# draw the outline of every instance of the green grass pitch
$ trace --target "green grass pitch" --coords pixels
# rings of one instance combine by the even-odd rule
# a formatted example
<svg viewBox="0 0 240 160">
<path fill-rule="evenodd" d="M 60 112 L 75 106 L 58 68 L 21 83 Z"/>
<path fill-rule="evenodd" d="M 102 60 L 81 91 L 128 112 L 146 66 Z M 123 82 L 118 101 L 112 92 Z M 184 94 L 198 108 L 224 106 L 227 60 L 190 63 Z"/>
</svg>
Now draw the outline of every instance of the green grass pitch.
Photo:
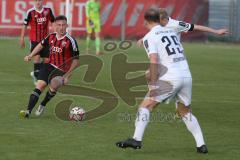
<svg viewBox="0 0 240 160">
<path fill-rule="evenodd" d="M 32 64 L 23 62 L 24 55 L 28 53 L 28 48 L 21 50 L 17 44 L 17 40 L 6 40 L 0 39 L 0 135 L 0 159 L 3 160 L 60 160 L 77 159 L 96 160 L 100 159 L 109 160 L 121 160 L 125 159 L 138 160 L 233 160 L 240 159 L 240 140 L 239 136 L 240 130 L 240 50 L 240 46 L 220 43 L 221 44 L 184 44 L 185 50 L 189 63 L 193 77 L 193 95 L 192 108 L 199 121 L 202 128 L 209 151 L 208 155 L 200 155 L 196 153 L 195 143 L 193 138 L 186 128 L 184 124 L 178 121 L 154 121 L 150 123 L 146 130 L 143 143 L 143 149 L 135 151 L 131 149 L 123 150 L 116 147 L 115 142 L 132 136 L 134 129 L 134 119 L 127 120 L 123 120 L 119 113 L 128 113 L 134 115 L 138 106 L 130 107 L 120 99 L 118 106 L 114 111 L 96 120 L 82 123 L 78 123 L 62 121 L 57 118 L 54 113 L 54 106 L 63 99 L 73 99 L 75 103 L 81 105 L 87 110 L 92 109 L 101 102 L 78 96 L 58 94 L 48 105 L 43 116 L 38 118 L 33 115 L 29 120 L 20 119 L 18 114 L 21 109 L 25 109 L 29 95 L 34 87 L 31 78 L 29 74 L 32 69 Z M 83 84 L 82 79 L 87 67 L 80 67 L 73 75 L 70 83 L 77 85 L 84 85 L 102 90 L 107 91 L 117 96 L 110 80 L 110 65 L 112 56 L 121 52 L 127 52 L 128 56 L 130 62 L 137 62 L 146 61 L 147 59 L 144 49 L 140 49 L 133 45 L 133 47 L 127 51 L 117 50 L 107 53 L 101 57 L 104 63 L 104 67 L 95 83 L 89 84 Z M 153 113 L 161 112 L 166 114 L 175 112 L 175 108 L 173 102 L 169 105 L 159 105 Z M 83 40 L 79 43 L 80 51 L 85 48 Z"/>
</svg>

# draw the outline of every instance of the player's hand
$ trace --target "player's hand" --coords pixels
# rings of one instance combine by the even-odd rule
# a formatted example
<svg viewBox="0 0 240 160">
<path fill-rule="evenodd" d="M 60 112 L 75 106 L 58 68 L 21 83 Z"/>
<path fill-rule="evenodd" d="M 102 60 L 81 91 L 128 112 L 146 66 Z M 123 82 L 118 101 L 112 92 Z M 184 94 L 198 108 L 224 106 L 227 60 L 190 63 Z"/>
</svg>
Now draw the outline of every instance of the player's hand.
<svg viewBox="0 0 240 160">
<path fill-rule="evenodd" d="M 229 30 L 227 29 L 218 29 L 220 30 L 216 30 L 216 34 L 219 35 L 224 35 L 229 34 Z"/>
<path fill-rule="evenodd" d="M 137 42 L 137 46 L 140 47 L 144 46 L 143 45 L 143 39 L 139 39 Z"/>
<path fill-rule="evenodd" d="M 28 55 L 24 57 L 24 61 L 29 62 L 27 61 L 31 61 L 32 57 L 33 56 Z"/>
<path fill-rule="evenodd" d="M 70 79 L 70 76 L 72 76 L 66 73 L 67 74 L 63 75 L 63 83 L 64 85 L 68 83 Z"/>
<path fill-rule="evenodd" d="M 25 48 L 25 43 L 24 38 L 21 38 L 19 42 L 21 48 Z"/>
</svg>

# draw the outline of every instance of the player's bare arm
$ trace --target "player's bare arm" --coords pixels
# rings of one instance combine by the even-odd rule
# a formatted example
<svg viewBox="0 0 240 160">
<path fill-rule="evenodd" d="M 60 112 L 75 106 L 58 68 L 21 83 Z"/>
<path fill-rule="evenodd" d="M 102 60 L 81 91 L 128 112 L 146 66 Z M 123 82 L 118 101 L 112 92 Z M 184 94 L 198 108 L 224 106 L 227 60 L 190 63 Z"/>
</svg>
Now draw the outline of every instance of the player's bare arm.
<svg viewBox="0 0 240 160">
<path fill-rule="evenodd" d="M 19 42 L 21 48 L 24 48 L 25 46 L 25 42 L 24 38 L 25 32 L 27 28 L 27 26 L 25 25 L 22 26 L 21 34 Z"/>
<path fill-rule="evenodd" d="M 158 77 L 159 76 L 158 73 L 159 73 L 158 70 L 158 54 L 156 53 L 152 53 L 149 58 L 150 60 L 150 79 L 149 84 L 151 85 L 155 85 L 157 83 Z"/>
<path fill-rule="evenodd" d="M 143 38 L 142 38 L 137 41 L 137 45 L 138 47 L 142 47 L 143 45 Z"/>
<path fill-rule="evenodd" d="M 229 30 L 227 29 L 215 29 L 208 27 L 200 25 L 196 25 L 195 23 L 194 28 L 194 30 L 205 32 L 214 33 L 212 34 L 220 35 L 224 35 L 229 34 Z"/>
<path fill-rule="evenodd" d="M 32 58 L 34 56 L 40 52 L 43 48 L 42 44 L 40 43 L 39 43 L 30 54 L 24 57 L 25 62 L 26 61 L 30 61 Z"/>
<path fill-rule="evenodd" d="M 64 84 L 66 84 L 68 82 L 71 75 L 74 70 L 78 67 L 79 67 L 80 63 L 79 64 L 79 59 L 73 59 L 70 69 L 69 68 L 68 72 L 66 72 L 63 76 L 64 80 Z"/>
</svg>

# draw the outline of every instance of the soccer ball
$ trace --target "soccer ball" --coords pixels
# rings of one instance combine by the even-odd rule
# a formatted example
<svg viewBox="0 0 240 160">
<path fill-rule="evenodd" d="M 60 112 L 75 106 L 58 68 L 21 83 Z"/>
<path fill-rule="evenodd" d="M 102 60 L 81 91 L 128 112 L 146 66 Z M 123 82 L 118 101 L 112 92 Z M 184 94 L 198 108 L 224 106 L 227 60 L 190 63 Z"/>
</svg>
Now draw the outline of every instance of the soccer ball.
<svg viewBox="0 0 240 160">
<path fill-rule="evenodd" d="M 83 108 L 79 107 L 75 107 L 71 109 L 69 115 L 69 119 L 72 121 L 80 121 L 84 120 L 85 116 L 85 110 Z"/>
</svg>

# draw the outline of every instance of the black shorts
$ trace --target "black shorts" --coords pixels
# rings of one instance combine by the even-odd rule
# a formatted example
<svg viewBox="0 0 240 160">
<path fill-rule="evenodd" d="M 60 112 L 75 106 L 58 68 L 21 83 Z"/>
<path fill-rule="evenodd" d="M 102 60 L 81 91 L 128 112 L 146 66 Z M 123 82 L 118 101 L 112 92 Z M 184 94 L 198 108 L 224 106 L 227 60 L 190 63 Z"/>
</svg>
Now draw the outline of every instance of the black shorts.
<svg viewBox="0 0 240 160">
<path fill-rule="evenodd" d="M 49 58 L 49 47 L 45 47 L 37 54 L 40 55 L 41 58 Z M 31 41 L 30 51 L 32 52 L 35 47 L 40 43 L 42 42 Z"/>
<path fill-rule="evenodd" d="M 38 77 L 38 80 L 42 80 L 46 82 L 48 84 L 50 83 L 51 79 L 52 79 L 57 76 L 62 76 L 66 73 L 56 68 L 50 64 L 43 64 L 43 66 L 40 70 Z"/>
</svg>

